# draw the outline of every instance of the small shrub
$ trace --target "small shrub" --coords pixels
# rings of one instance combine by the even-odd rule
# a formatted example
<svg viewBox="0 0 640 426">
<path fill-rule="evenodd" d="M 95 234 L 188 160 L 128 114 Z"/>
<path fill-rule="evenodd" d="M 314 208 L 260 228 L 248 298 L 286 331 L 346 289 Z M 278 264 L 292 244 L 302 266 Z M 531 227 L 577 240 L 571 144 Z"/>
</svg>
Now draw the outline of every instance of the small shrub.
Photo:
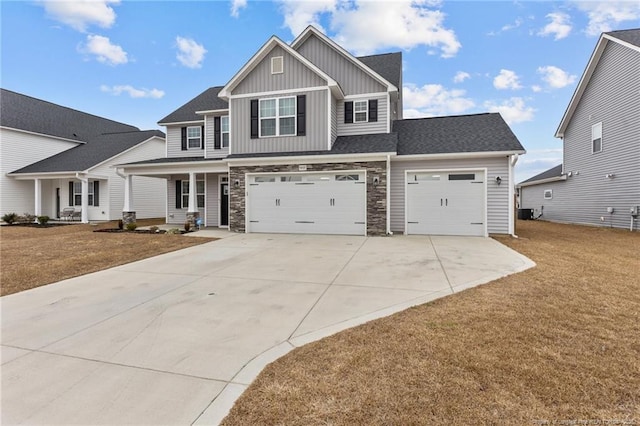
<svg viewBox="0 0 640 426">
<path fill-rule="evenodd" d="M 36 220 L 36 216 L 26 212 L 21 216 L 18 216 L 18 217 L 17 221 L 20 223 L 34 223 Z"/>
<path fill-rule="evenodd" d="M 152 232 L 157 233 L 159 231 L 159 227 L 157 226 L 150 226 L 149 230 Z"/>
<path fill-rule="evenodd" d="M 2 221 L 10 225 L 14 223 L 18 220 L 18 215 L 15 213 L 7 213 L 1 217 Z"/>
<path fill-rule="evenodd" d="M 185 232 L 189 232 L 191 228 L 191 223 L 188 221 L 187 220 L 184 224 L 184 228 Z"/>
<path fill-rule="evenodd" d="M 118 222 L 118 229 L 123 230 L 124 228 L 124 223 L 122 219 L 119 219 Z"/>
<path fill-rule="evenodd" d="M 134 231 L 137 227 L 137 223 L 133 222 L 126 224 L 126 230 L 129 231 Z"/>
<path fill-rule="evenodd" d="M 39 216 L 38 215 L 37 220 L 40 225 L 46 225 L 50 219 L 49 216 L 45 215 L 41 216 Z"/>
<path fill-rule="evenodd" d="M 166 232 L 167 235 L 173 235 L 180 234 L 180 230 L 177 228 L 170 228 L 172 229 L 168 229 Z"/>
</svg>

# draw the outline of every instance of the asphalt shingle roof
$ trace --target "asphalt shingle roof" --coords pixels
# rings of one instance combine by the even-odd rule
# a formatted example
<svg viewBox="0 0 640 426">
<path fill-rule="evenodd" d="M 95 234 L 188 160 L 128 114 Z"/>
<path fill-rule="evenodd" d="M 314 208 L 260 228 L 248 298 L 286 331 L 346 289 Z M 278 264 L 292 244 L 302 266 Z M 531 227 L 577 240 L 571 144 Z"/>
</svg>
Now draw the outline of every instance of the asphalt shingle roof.
<svg viewBox="0 0 640 426">
<path fill-rule="evenodd" d="M 550 169 L 532 177 L 524 181 L 520 182 L 520 184 L 529 183 L 546 179 L 562 176 L 562 163 Z"/>
<path fill-rule="evenodd" d="M 224 86 L 215 86 L 206 90 L 159 121 L 159 123 L 171 123 L 195 121 L 199 121 L 205 118 L 201 115 L 196 114 L 196 111 L 216 110 L 227 109 L 229 103 L 218 97 L 218 94 L 223 87 Z"/>
<path fill-rule="evenodd" d="M 35 173 L 58 172 L 71 172 L 84 171 L 154 136 L 164 138 L 165 134 L 158 130 L 150 130 L 146 131 L 138 131 L 119 133 L 110 133 L 94 136 L 85 144 L 80 145 L 17 170 L 12 173 Z"/>
<path fill-rule="evenodd" d="M 356 58 L 374 71 L 401 90 L 402 58 L 402 52 L 393 52 L 395 53 L 390 53 L 366 56 L 358 57 Z"/>
<path fill-rule="evenodd" d="M 605 33 L 618 39 L 634 45 L 640 47 L 640 28 L 636 29 L 632 29 L 622 30 L 608 32 Z"/>
<path fill-rule="evenodd" d="M 393 131 L 398 134 L 398 155 L 436 154 L 482 152 L 511 151 L 524 151 L 523 147 L 499 113 L 484 113 L 480 114 L 414 119 L 396 120 L 393 124 Z"/>
<path fill-rule="evenodd" d="M 4 89 L 0 89 L 0 125 L 6 127 L 83 142 L 85 142 L 98 135 L 106 133 L 139 131 L 137 127 L 132 126 L 62 106 Z"/>
</svg>

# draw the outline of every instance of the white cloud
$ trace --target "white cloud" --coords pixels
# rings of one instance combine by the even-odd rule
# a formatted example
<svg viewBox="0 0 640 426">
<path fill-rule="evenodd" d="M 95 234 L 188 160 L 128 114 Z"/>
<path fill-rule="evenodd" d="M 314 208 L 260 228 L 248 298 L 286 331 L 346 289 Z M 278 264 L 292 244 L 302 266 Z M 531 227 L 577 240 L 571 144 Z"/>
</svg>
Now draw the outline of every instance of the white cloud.
<svg viewBox="0 0 640 426">
<path fill-rule="evenodd" d="M 475 103 L 470 99 L 465 97 L 466 91 L 459 89 L 448 90 L 443 86 L 436 84 L 428 84 L 420 87 L 410 84 L 403 86 L 403 102 L 404 106 L 403 115 L 407 118 L 427 117 L 462 113 L 474 107 Z"/>
<path fill-rule="evenodd" d="M 198 44 L 195 40 L 176 36 L 176 42 L 178 50 L 177 56 L 176 56 L 180 63 L 189 68 L 201 68 L 204 57 L 207 51 L 202 44 Z"/>
<path fill-rule="evenodd" d="M 633 26 L 637 26 L 637 22 L 640 18 L 640 2 L 636 1 L 581 1 L 576 3 L 579 9 L 586 13 L 589 19 L 589 22 L 585 31 L 589 36 L 599 36 L 601 32 L 607 32 L 617 28 L 622 22 L 631 21 L 637 21 L 632 23 Z"/>
<path fill-rule="evenodd" d="M 451 57 L 456 55 L 461 46 L 454 31 L 444 26 L 445 14 L 436 8 L 441 3 L 425 0 L 397 0 L 392 2 L 359 0 L 346 1 L 342 0 L 319 0 L 315 1 L 281 0 L 285 23 L 295 37 L 310 24 L 324 30 L 320 24 L 321 17 L 328 15 L 329 26 L 337 43 L 358 55 L 373 53 L 379 49 L 399 48 L 408 50 L 421 45 L 440 52 L 441 57 Z"/>
<path fill-rule="evenodd" d="M 247 0 L 232 0 L 231 11 L 231 16 L 236 17 L 236 19 L 239 15 L 239 11 L 247 7 Z"/>
<path fill-rule="evenodd" d="M 508 89 L 515 90 L 522 88 L 521 84 L 520 84 L 518 75 L 513 71 L 505 69 L 501 69 L 499 74 L 494 78 L 493 83 L 494 87 L 500 90 L 504 90 Z"/>
<path fill-rule="evenodd" d="M 556 12 L 545 15 L 550 21 L 545 27 L 538 32 L 538 35 L 542 36 L 546 36 L 553 35 L 555 40 L 559 40 L 568 36 L 572 29 L 572 26 L 570 22 L 570 17 L 568 14 L 560 12 Z"/>
<path fill-rule="evenodd" d="M 471 76 L 469 73 L 462 71 L 458 71 L 454 77 L 453 80 L 455 83 L 461 83 L 465 81 L 467 79 L 471 78 Z"/>
<path fill-rule="evenodd" d="M 88 35 L 86 43 L 79 48 L 81 52 L 95 55 L 98 61 L 104 63 L 111 65 L 115 65 L 124 64 L 128 62 L 127 54 L 120 45 L 112 44 L 108 37 L 97 35 Z"/>
<path fill-rule="evenodd" d="M 531 107 L 526 106 L 524 99 L 517 97 L 513 97 L 500 103 L 496 103 L 492 101 L 486 101 L 483 106 L 491 112 L 499 112 L 507 123 L 510 124 L 529 121 L 532 121 L 534 117 L 535 109 Z"/>
<path fill-rule="evenodd" d="M 42 0 L 40 2 L 49 16 L 53 19 L 84 33 L 89 25 L 97 25 L 103 28 L 109 28 L 114 24 L 116 17 L 114 10 L 110 5 L 116 5 L 120 3 L 120 0 L 76 0 L 72 1 L 56 0 Z"/>
<path fill-rule="evenodd" d="M 542 80 L 546 82 L 550 87 L 555 88 L 562 88 L 567 86 L 575 82 L 577 77 L 576 75 L 571 75 L 565 71 L 557 67 L 553 66 L 546 66 L 537 68 L 537 72 L 542 75 Z"/>
<path fill-rule="evenodd" d="M 157 89 L 135 88 L 130 85 L 120 85 L 112 86 L 102 85 L 100 88 L 101 91 L 112 94 L 118 96 L 123 93 L 127 93 L 131 98 L 146 98 L 159 99 L 166 95 L 164 91 Z"/>
<path fill-rule="evenodd" d="M 492 36 L 496 36 L 501 34 L 501 33 L 509 31 L 517 28 L 521 26 L 524 22 L 523 18 L 518 17 L 513 23 L 506 24 L 498 31 L 491 31 L 486 35 Z"/>
<path fill-rule="evenodd" d="M 538 85 L 533 85 L 532 87 L 531 85 L 531 90 L 536 93 L 541 92 L 542 90 L 542 88 Z"/>
</svg>

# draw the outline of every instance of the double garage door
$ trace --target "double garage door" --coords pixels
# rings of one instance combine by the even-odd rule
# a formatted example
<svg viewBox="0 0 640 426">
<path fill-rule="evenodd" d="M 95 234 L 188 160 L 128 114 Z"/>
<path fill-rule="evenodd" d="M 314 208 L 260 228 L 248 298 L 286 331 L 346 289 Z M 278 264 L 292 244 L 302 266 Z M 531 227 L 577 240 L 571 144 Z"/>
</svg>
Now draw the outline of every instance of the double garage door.
<svg viewBox="0 0 640 426">
<path fill-rule="evenodd" d="M 325 173 L 299 173 L 247 175 L 248 198 L 247 203 L 247 232 L 284 233 L 329 234 L 366 235 L 366 181 L 364 172 L 329 172 Z"/>
<path fill-rule="evenodd" d="M 486 195 L 485 175 L 484 171 L 438 172 L 406 172 L 406 234 L 451 235 L 486 236 Z"/>
</svg>

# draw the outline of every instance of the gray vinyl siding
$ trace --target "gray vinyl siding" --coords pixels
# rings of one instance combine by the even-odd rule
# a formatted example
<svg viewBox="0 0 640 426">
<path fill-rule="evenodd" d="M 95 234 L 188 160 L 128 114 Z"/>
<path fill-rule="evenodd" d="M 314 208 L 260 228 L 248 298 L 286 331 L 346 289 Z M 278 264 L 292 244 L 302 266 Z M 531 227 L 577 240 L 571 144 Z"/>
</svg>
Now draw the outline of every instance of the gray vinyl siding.
<svg viewBox="0 0 640 426">
<path fill-rule="evenodd" d="M 508 157 L 497 157 L 493 158 L 444 160 L 391 161 L 390 200 L 391 231 L 395 233 L 404 233 L 405 227 L 405 170 L 445 170 L 468 169 L 487 169 L 487 210 L 488 232 L 498 234 L 509 234 L 509 212 Z M 495 176 L 501 176 L 505 182 L 499 186 L 495 184 Z"/>
<path fill-rule="evenodd" d="M 340 84 L 340 86 L 346 95 L 386 92 L 387 88 L 378 82 L 366 73 L 360 68 L 313 35 L 312 35 L 296 50 L 303 56 L 319 67 Z"/>
<path fill-rule="evenodd" d="M 332 103 L 331 108 L 331 143 L 332 147 L 337 137 L 337 108 L 338 102 L 332 95 L 331 100 Z"/>
<path fill-rule="evenodd" d="M 275 46 L 262 60 L 232 91 L 232 95 L 266 92 L 321 86 L 326 86 L 327 82 L 310 69 L 304 64 L 281 48 L 280 46 Z M 271 57 L 283 56 L 283 66 L 284 72 L 279 74 L 271 74 Z"/>
<path fill-rule="evenodd" d="M 251 98 L 237 98 L 231 100 L 232 113 L 231 118 L 231 131 L 234 154 L 247 153 L 282 152 L 289 152 L 323 150 L 328 150 L 328 128 L 327 124 L 328 102 L 327 90 L 318 90 L 275 96 L 266 96 L 261 98 L 294 96 L 306 94 L 306 136 L 267 137 L 256 139 L 250 139 L 250 104 Z"/>
<path fill-rule="evenodd" d="M 226 157 L 229 153 L 229 148 L 215 149 L 215 137 L 214 118 L 217 116 L 221 116 L 228 115 L 228 113 L 223 114 L 211 115 L 205 116 L 205 123 L 206 145 L 205 144 L 206 156 L 208 158 L 215 158 Z M 231 140 L 231 134 L 230 137 Z"/>
<path fill-rule="evenodd" d="M 344 101 L 339 101 L 337 104 L 337 136 L 349 135 L 387 133 L 387 119 L 389 121 L 387 99 L 387 94 L 380 96 L 363 96 L 362 98 L 352 99 L 348 99 L 348 101 L 353 101 L 374 99 L 378 99 L 378 118 L 376 122 L 354 123 L 344 123 Z"/>
<path fill-rule="evenodd" d="M 572 118 L 565 132 L 564 145 L 564 171 L 573 173 L 566 181 L 555 185 L 553 200 L 542 200 L 544 204 L 532 197 L 533 206 L 528 205 L 526 197 L 532 193 L 540 193 L 544 185 L 526 188 L 523 207 L 538 208 L 544 205 L 544 218 L 557 221 L 630 228 L 630 211 L 631 206 L 640 205 L 640 86 L 640 53 L 617 43 L 610 41 L 606 47 Z M 591 139 L 591 126 L 602 121 L 602 152 L 592 154 Z M 614 207 L 614 214 L 607 213 L 607 207 Z M 615 178 L 605 178 L 606 174 L 614 174 Z M 600 221 L 605 216 L 605 222 Z"/>
<path fill-rule="evenodd" d="M 189 174 L 185 174 L 183 175 L 172 175 L 170 180 L 167 181 L 167 223 L 172 224 L 182 225 L 185 223 L 186 219 L 187 208 L 176 208 L 175 198 L 176 194 L 176 180 L 189 180 Z M 202 180 L 205 178 L 205 174 L 196 174 L 196 180 Z M 207 184 L 205 179 L 205 208 L 207 205 Z M 205 209 L 200 207 L 199 212 L 201 217 L 205 218 Z"/>
<path fill-rule="evenodd" d="M 167 157 L 171 158 L 180 157 L 204 157 L 205 153 L 205 150 L 199 149 L 195 149 L 181 150 L 181 127 L 200 126 L 204 125 L 204 120 L 203 122 L 189 125 L 167 126 L 166 131 Z"/>
<path fill-rule="evenodd" d="M 205 222 L 205 226 L 213 227 L 217 227 L 219 222 L 219 174 L 206 174 L 205 191 L 206 189 L 205 197 L 206 215 Z"/>
</svg>

